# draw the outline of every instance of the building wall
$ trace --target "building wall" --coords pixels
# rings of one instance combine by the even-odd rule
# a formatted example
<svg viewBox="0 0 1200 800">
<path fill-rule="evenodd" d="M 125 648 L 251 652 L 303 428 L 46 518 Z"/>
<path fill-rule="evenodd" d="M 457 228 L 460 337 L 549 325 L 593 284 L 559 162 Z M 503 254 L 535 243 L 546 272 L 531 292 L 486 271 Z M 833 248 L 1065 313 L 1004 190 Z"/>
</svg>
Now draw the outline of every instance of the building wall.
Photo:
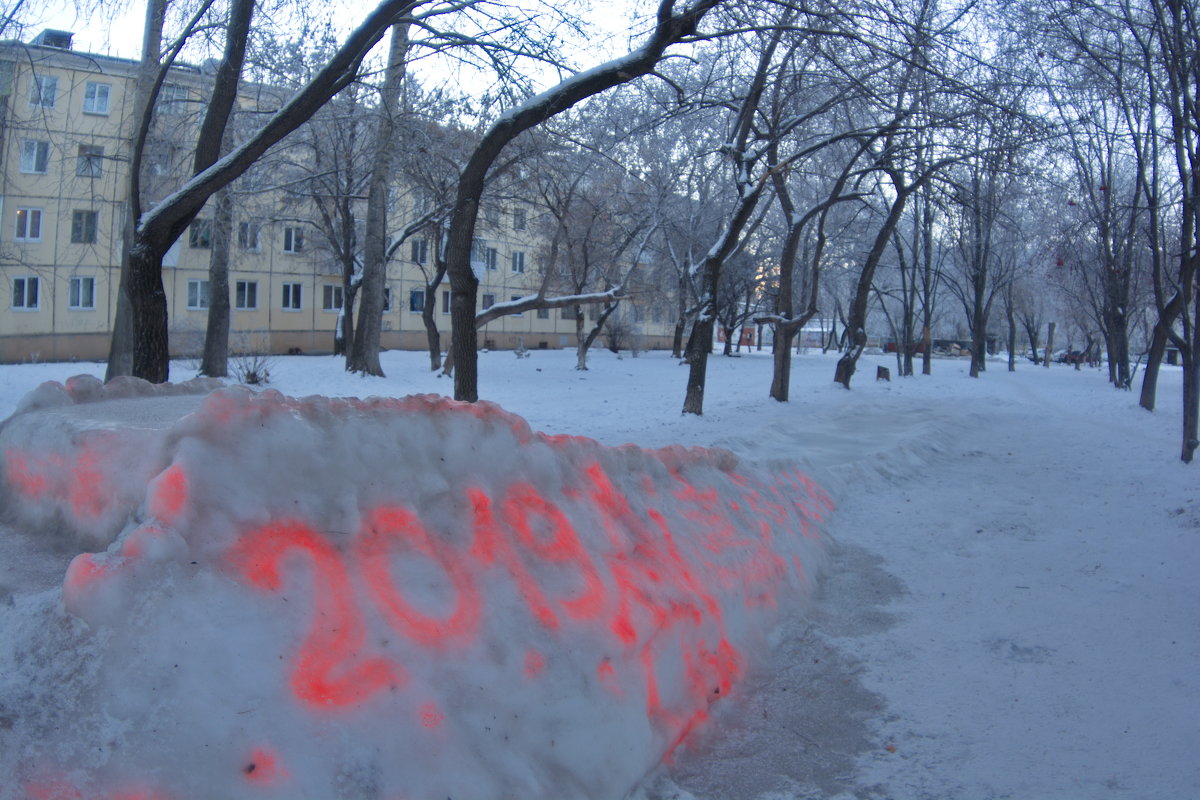
<svg viewBox="0 0 1200 800">
<path fill-rule="evenodd" d="M 128 180 L 135 63 L 125 60 L 10 42 L 0 46 L 0 361 L 105 359 L 115 312 Z M 253 346 L 277 352 L 328 353 L 333 349 L 341 275 L 295 200 L 270 192 L 236 194 L 229 280 L 231 295 L 231 351 Z M 535 292 L 540 281 L 536 206 L 513 200 L 482 215 L 479 224 L 481 282 L 478 303 L 504 302 Z M 167 82 L 177 102 L 161 104 L 146 156 L 144 191 L 149 207 L 176 188 L 190 171 L 190 152 L 176 143 L 194 141 L 200 100 L 207 80 L 196 68 L 174 69 Z M 203 235 L 185 232 L 164 260 L 163 279 L 174 355 L 199 355 L 208 314 L 205 294 L 211 248 Z M 412 293 L 424 291 L 425 278 L 407 241 L 389 264 L 387 283 L 392 301 L 384 316 L 382 343 L 385 348 L 425 349 L 424 323 Z M 480 329 L 480 344 L 498 348 L 574 347 L 575 322 L 558 309 L 501 317 Z M 656 323 L 645 320 L 643 346 L 670 346 L 671 321 Z M 413 193 L 397 186 L 395 230 L 419 212 Z M 435 320 L 449 342 L 448 284 L 444 281 L 435 298 Z M 53 104 L 43 101 L 32 87 L 37 79 L 55 82 Z M 257 240 L 238 237 L 242 225 L 257 226 Z M 242 107 L 254 107 L 257 96 L 247 90 Z M 203 226 L 212 216 L 206 208 L 193 227 Z M 38 216 L 38 235 L 30 236 L 31 214 Z M 426 262 L 434 256 L 432 242 L 426 243 Z M 294 230 L 303 231 L 303 246 L 298 246 Z"/>
</svg>

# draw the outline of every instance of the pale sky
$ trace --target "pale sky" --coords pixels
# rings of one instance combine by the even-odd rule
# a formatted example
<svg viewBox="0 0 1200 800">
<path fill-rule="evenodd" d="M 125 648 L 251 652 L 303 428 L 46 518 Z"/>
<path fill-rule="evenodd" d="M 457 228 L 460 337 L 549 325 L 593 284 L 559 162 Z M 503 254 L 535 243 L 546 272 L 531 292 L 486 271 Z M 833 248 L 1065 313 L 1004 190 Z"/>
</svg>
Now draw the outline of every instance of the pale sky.
<svg viewBox="0 0 1200 800">
<path fill-rule="evenodd" d="M 111 3 L 95 13 L 82 13 L 77 9 L 82 5 L 89 5 L 88 0 L 47 0 L 41 7 L 43 11 L 33 13 L 21 38 L 28 41 L 47 27 L 74 33 L 73 48 L 78 51 L 134 59 L 139 58 L 145 9 L 144 0 Z M 579 43 L 577 61 L 584 69 L 612 56 L 626 51 L 630 27 L 637 7 L 642 7 L 644 13 L 652 13 L 657 3 L 648 0 L 606 0 L 592 3 L 591 22 L 600 30 L 585 41 Z M 347 30 L 363 18 L 376 4 L 370 0 L 346 0 L 340 3 L 328 5 L 330 12 L 347 21 Z"/>
</svg>

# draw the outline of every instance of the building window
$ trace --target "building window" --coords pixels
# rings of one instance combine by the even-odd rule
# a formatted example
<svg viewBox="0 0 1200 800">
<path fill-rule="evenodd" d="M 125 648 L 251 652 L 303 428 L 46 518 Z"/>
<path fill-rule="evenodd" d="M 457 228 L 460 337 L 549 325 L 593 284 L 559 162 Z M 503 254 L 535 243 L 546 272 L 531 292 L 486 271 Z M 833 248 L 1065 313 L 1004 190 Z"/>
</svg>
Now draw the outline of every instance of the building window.
<svg viewBox="0 0 1200 800">
<path fill-rule="evenodd" d="M 383 292 L 383 312 L 392 312 L 392 290 L 388 287 L 384 287 Z"/>
<path fill-rule="evenodd" d="M 94 277 L 71 277 L 69 285 L 69 298 L 68 307 L 73 310 L 91 310 L 95 309 L 94 284 Z"/>
<path fill-rule="evenodd" d="M 527 227 L 527 213 L 525 208 L 513 208 L 513 229 L 517 231 L 524 231 Z"/>
<path fill-rule="evenodd" d="M 244 310 L 254 310 L 258 308 L 257 299 L 257 281 L 252 281 L 238 280 L 235 285 L 235 305 L 237 309 Z"/>
<path fill-rule="evenodd" d="M 425 303 L 425 290 L 410 290 L 410 312 L 420 313 L 424 311 Z"/>
<path fill-rule="evenodd" d="M 88 114 L 107 115 L 109 111 L 111 85 L 107 83 L 93 82 L 88 81 L 86 85 L 83 106 L 83 112 Z"/>
<path fill-rule="evenodd" d="M 428 249 L 428 240 L 424 238 L 416 238 L 411 243 L 411 260 L 416 263 L 423 264 L 427 263 Z"/>
<path fill-rule="evenodd" d="M 16 222 L 14 238 L 17 241 L 36 242 L 41 240 L 42 208 L 17 208 L 16 213 Z"/>
<path fill-rule="evenodd" d="M 486 248 L 486 265 L 488 270 L 497 270 L 498 266 L 498 249 L 493 247 Z"/>
<path fill-rule="evenodd" d="M 449 290 L 444 290 L 442 294 L 442 313 L 445 314 L 450 313 L 451 307 L 451 294 Z"/>
<path fill-rule="evenodd" d="M 323 285 L 323 298 L 322 307 L 324 311 L 331 312 L 336 312 L 341 310 L 343 306 L 343 286 Z"/>
<path fill-rule="evenodd" d="M 578 306 L 571 305 L 573 306 L 566 306 L 561 309 L 561 319 L 566 320 L 574 320 L 578 319 Z"/>
<path fill-rule="evenodd" d="M 526 255 L 524 251 L 514 251 L 511 256 L 511 268 L 513 273 L 525 273 L 525 257 Z"/>
<path fill-rule="evenodd" d="M 174 84 L 166 84 L 161 87 L 158 99 L 157 108 L 158 112 L 164 114 L 180 114 L 184 111 L 188 98 L 188 91 L 185 87 Z"/>
<path fill-rule="evenodd" d="M 100 146 L 88 145 L 79 145 L 78 152 L 76 173 L 78 177 L 93 178 L 100 178 L 103 174 L 103 166 L 104 148 Z"/>
<path fill-rule="evenodd" d="M 55 107 L 58 81 L 56 76 L 33 76 L 30 86 L 29 101 L 30 106 L 51 109 Z"/>
<path fill-rule="evenodd" d="M 471 264 L 473 268 L 481 267 L 486 261 L 488 248 L 485 240 L 476 236 L 472 241 L 470 255 Z"/>
<path fill-rule="evenodd" d="M 483 206 L 485 223 L 492 228 L 499 228 L 501 216 L 499 207 L 494 203 L 487 203 Z"/>
<path fill-rule="evenodd" d="M 189 227 L 189 247 L 197 249 L 209 249 L 212 245 L 212 221 L 207 219 L 199 219 L 193 221 Z"/>
<path fill-rule="evenodd" d="M 289 226 L 284 228 L 283 235 L 283 251 L 289 253 L 299 253 L 303 250 L 304 236 L 302 228 Z"/>
<path fill-rule="evenodd" d="M 239 222 L 237 239 L 238 249 L 246 251 L 259 251 L 260 245 L 261 224 L 255 221 Z"/>
<path fill-rule="evenodd" d="M 536 315 L 537 319 L 550 319 L 550 314 L 549 309 L 541 308 L 536 310 Z"/>
<path fill-rule="evenodd" d="M 48 170 L 49 150 L 49 141 L 23 140 L 21 144 L 20 169 L 21 173 L 46 174 Z"/>
<path fill-rule="evenodd" d="M 298 283 L 284 283 L 282 286 L 282 308 L 285 310 L 302 310 L 302 284 Z"/>
<path fill-rule="evenodd" d="M 37 310 L 39 301 L 39 277 L 18 277 L 13 279 L 12 307 L 16 309 Z"/>
<path fill-rule="evenodd" d="M 94 244 L 97 240 L 97 231 L 98 211 L 81 211 L 77 210 L 72 212 L 71 243 Z"/>
<path fill-rule="evenodd" d="M 187 308 L 190 310 L 203 310 L 209 308 L 209 281 L 196 279 L 188 280 L 187 287 Z"/>
<path fill-rule="evenodd" d="M 523 297 L 520 295 L 511 295 L 510 298 L 511 301 L 518 301 Z M 511 316 L 518 317 L 523 316 L 523 312 L 518 312 L 511 314 Z"/>
<path fill-rule="evenodd" d="M 482 309 L 487 309 L 492 307 L 495 303 L 495 294 L 490 293 L 486 293 L 482 295 Z"/>
</svg>

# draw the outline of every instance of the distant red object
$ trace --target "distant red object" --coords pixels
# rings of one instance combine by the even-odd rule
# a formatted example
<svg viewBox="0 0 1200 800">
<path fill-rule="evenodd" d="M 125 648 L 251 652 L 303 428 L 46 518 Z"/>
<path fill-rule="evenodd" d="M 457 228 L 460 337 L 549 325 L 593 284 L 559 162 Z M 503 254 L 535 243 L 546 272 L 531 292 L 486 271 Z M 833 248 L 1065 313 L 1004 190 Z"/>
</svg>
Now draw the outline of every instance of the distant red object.
<svg viewBox="0 0 1200 800">
<path fill-rule="evenodd" d="M 754 331 L 752 328 L 744 327 L 741 330 L 740 345 L 745 346 L 754 346 Z M 723 343 L 729 338 L 727 330 L 722 326 L 718 330 L 718 342 Z"/>
</svg>

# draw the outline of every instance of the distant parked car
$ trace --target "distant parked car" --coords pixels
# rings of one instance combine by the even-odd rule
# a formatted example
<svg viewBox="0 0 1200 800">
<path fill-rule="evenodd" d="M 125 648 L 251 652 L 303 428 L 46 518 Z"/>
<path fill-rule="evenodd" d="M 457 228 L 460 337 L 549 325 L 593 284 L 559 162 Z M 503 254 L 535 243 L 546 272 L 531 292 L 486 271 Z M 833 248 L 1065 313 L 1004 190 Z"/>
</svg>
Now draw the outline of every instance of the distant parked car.
<svg viewBox="0 0 1200 800">
<path fill-rule="evenodd" d="M 1058 363 L 1071 364 L 1082 364 L 1085 360 L 1083 351 L 1064 351 L 1056 355 L 1056 360 Z"/>
</svg>

